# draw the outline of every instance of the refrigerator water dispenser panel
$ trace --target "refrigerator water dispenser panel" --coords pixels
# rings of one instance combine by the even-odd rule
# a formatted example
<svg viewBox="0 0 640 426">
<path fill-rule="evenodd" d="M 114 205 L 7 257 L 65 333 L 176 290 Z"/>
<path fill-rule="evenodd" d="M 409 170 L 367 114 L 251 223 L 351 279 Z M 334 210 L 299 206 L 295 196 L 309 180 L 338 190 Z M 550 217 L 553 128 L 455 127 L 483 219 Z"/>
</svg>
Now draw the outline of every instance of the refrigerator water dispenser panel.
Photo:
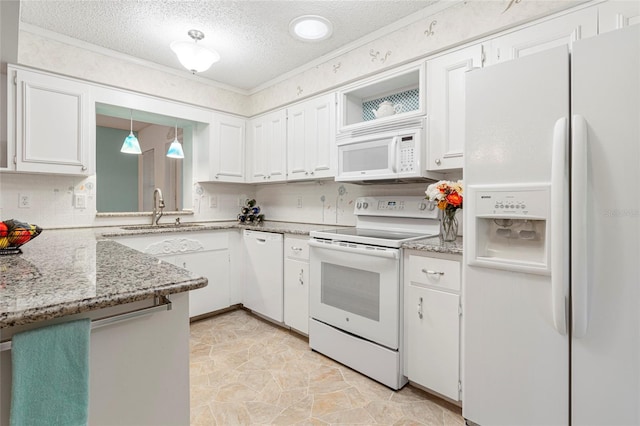
<svg viewBox="0 0 640 426">
<path fill-rule="evenodd" d="M 549 185 L 519 186 L 511 185 L 468 187 L 470 215 L 470 230 L 475 236 L 476 244 L 472 245 L 468 263 L 471 265 L 529 273 L 550 274 L 549 243 L 550 191 Z"/>
</svg>

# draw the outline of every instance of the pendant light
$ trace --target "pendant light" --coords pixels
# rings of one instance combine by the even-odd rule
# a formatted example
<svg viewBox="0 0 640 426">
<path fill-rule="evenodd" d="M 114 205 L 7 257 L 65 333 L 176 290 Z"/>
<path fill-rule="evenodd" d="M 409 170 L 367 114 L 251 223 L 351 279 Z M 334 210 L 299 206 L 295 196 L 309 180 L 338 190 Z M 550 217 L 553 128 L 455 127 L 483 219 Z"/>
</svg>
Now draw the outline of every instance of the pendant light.
<svg viewBox="0 0 640 426">
<path fill-rule="evenodd" d="M 210 68 L 212 64 L 220 60 L 220 55 L 215 51 L 196 43 L 204 38 L 204 33 L 198 30 L 193 29 L 188 31 L 188 35 L 193 39 L 193 42 L 183 41 L 175 41 L 170 44 L 170 48 L 174 51 L 182 65 L 193 73 L 205 71 Z"/>
<path fill-rule="evenodd" d="M 174 140 L 171 144 L 166 155 L 167 157 L 172 158 L 182 159 L 184 158 L 184 154 L 182 146 L 179 141 L 177 135 L 178 137 L 177 126 L 177 122 L 176 120 L 175 132 L 175 136 Z"/>
<path fill-rule="evenodd" d="M 132 110 L 131 112 L 131 124 L 130 133 L 124 140 L 124 142 L 120 151 L 124 153 L 131 154 L 142 154 L 138 139 L 133 133 L 132 128 L 133 124 L 132 115 Z"/>
</svg>

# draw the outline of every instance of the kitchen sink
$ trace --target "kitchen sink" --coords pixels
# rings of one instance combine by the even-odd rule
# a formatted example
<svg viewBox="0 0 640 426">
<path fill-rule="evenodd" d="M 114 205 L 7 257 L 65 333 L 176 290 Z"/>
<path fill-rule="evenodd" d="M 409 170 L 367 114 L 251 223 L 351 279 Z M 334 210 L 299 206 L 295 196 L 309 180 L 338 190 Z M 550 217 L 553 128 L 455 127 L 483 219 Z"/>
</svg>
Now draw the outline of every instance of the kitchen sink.
<svg viewBox="0 0 640 426">
<path fill-rule="evenodd" d="M 183 223 L 177 224 L 169 223 L 171 224 L 147 225 L 142 225 L 122 226 L 121 228 L 125 230 L 143 230 L 164 229 L 178 229 L 200 227 L 204 225 L 192 223 Z"/>
</svg>

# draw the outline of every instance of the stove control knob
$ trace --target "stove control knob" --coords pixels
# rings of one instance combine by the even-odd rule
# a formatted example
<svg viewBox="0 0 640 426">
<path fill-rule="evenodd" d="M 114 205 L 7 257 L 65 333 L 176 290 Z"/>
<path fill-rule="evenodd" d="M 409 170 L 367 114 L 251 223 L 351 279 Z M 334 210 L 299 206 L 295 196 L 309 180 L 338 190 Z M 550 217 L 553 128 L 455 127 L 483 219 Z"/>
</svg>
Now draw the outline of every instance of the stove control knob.
<svg viewBox="0 0 640 426">
<path fill-rule="evenodd" d="M 422 211 L 426 209 L 427 207 L 426 203 L 422 202 L 421 202 L 418 207 L 420 211 Z"/>
<path fill-rule="evenodd" d="M 357 202 L 356 207 L 358 209 L 360 209 L 362 207 L 362 203 L 361 202 Z"/>
<path fill-rule="evenodd" d="M 368 204 L 367 202 L 363 202 L 363 208 L 366 209 L 368 208 Z"/>
</svg>

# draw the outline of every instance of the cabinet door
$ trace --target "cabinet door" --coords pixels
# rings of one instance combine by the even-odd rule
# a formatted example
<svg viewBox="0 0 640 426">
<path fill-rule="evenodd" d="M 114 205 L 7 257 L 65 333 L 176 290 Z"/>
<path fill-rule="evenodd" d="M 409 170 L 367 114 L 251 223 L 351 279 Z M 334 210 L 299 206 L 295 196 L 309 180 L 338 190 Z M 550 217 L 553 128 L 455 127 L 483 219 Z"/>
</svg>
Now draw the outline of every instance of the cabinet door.
<svg viewBox="0 0 640 426">
<path fill-rule="evenodd" d="M 249 172 L 248 170 L 249 181 L 254 182 L 267 182 L 282 181 L 286 179 L 286 110 L 281 110 L 256 119 L 251 120 L 249 126 L 248 146 Z"/>
<path fill-rule="evenodd" d="M 90 89 L 87 85 L 66 79 L 23 70 L 16 70 L 15 91 L 15 120 L 10 113 L 10 124 L 15 125 L 16 145 L 16 170 L 20 171 L 82 175 L 92 174 L 94 169 L 95 121 L 95 112 L 91 104 Z"/>
<path fill-rule="evenodd" d="M 429 119 L 428 134 L 427 165 L 425 169 L 435 171 L 454 169 L 461 169 L 463 165 L 463 155 L 465 120 L 465 73 L 473 68 L 482 66 L 483 45 L 476 45 L 455 51 L 438 57 L 426 62 L 427 72 L 427 82 L 428 98 L 427 116 Z"/>
<path fill-rule="evenodd" d="M 460 344 L 459 295 L 421 287 L 411 284 L 407 288 L 405 309 L 407 352 L 407 375 L 410 380 L 436 392 L 454 400 L 459 400 L 459 356 Z"/>
<path fill-rule="evenodd" d="M 330 94 L 312 100 L 308 102 L 308 125 L 309 129 L 307 135 L 307 162 L 309 173 L 312 178 L 332 177 L 335 176 L 335 166 L 337 153 L 336 142 L 336 125 L 335 98 L 334 94 Z"/>
<path fill-rule="evenodd" d="M 287 112 L 287 171 L 289 179 L 304 179 L 309 177 L 306 160 L 308 147 L 306 142 L 307 124 L 306 116 L 307 112 L 304 104 L 299 104 L 289 108 Z"/>
<path fill-rule="evenodd" d="M 216 115 L 212 124 L 210 159 L 211 165 L 211 180 L 218 182 L 244 182 L 245 174 L 245 120 L 238 118 L 228 116 Z"/>
<path fill-rule="evenodd" d="M 293 106 L 288 109 L 287 144 L 288 178 L 292 180 L 303 179 L 312 179 L 335 176 L 336 148 L 335 140 L 336 132 L 335 98 L 334 94 L 328 94 Z"/>
<path fill-rule="evenodd" d="M 562 45 L 570 45 L 575 41 L 596 35 L 598 22 L 597 8 L 593 7 L 581 10 L 528 27 L 505 35 L 492 40 L 489 61 L 492 64 L 514 59 Z"/>
<path fill-rule="evenodd" d="M 599 34 L 632 25 L 640 24 L 640 1 L 618 0 L 613 0 L 602 3 L 598 6 L 599 16 L 599 24 L 598 28 Z"/>
<path fill-rule="evenodd" d="M 228 307 L 230 304 L 229 288 L 230 284 L 229 279 L 229 254 L 227 250 L 221 250 L 219 251 L 209 251 L 192 253 L 181 255 L 166 259 L 177 266 L 178 266 L 205 277 L 208 279 L 208 285 L 202 288 L 190 291 L 189 294 L 189 316 L 192 317 L 204 314 Z"/>
<path fill-rule="evenodd" d="M 284 320 L 285 324 L 303 333 L 308 334 L 309 307 L 309 263 L 297 260 L 286 259 L 284 269 Z"/>
</svg>

